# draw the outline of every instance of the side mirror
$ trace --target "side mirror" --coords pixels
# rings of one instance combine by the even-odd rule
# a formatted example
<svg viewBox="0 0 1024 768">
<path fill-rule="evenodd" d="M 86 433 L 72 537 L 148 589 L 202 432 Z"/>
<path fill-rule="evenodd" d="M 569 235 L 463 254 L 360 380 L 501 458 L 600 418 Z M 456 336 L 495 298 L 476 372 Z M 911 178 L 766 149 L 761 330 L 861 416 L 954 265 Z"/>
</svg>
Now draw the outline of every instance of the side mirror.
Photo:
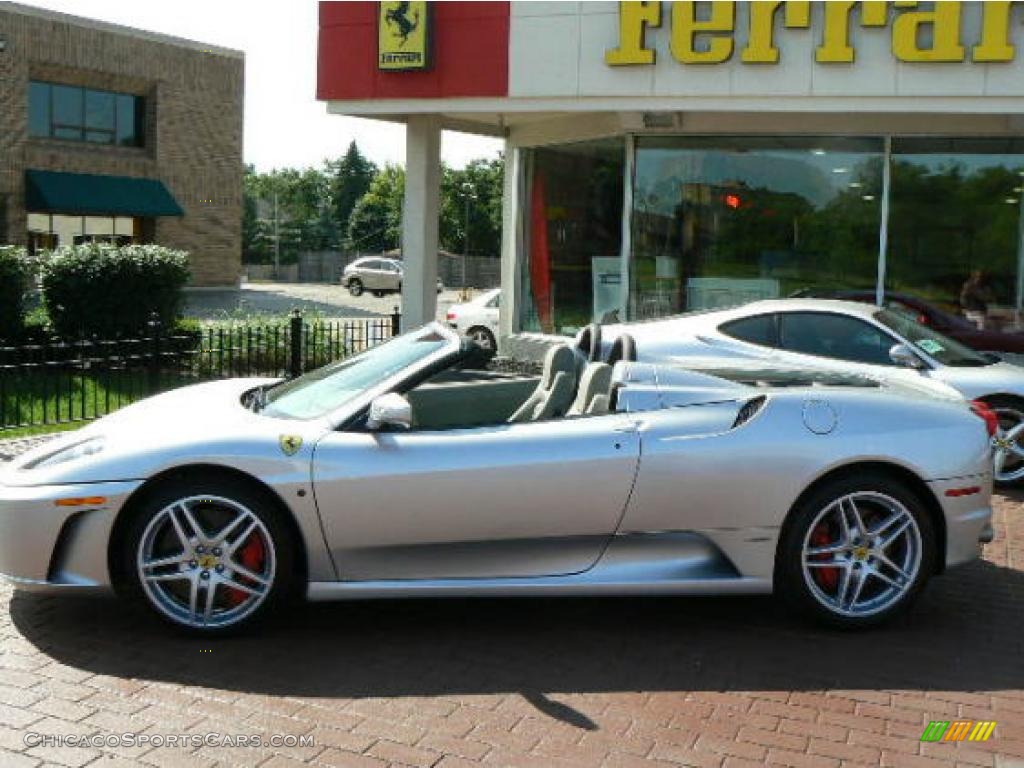
<svg viewBox="0 0 1024 768">
<path fill-rule="evenodd" d="M 893 363 L 900 367 L 915 369 L 919 370 L 925 367 L 924 363 L 906 344 L 898 343 L 889 348 L 889 356 Z"/>
<path fill-rule="evenodd" d="M 412 408 L 407 399 L 398 393 L 390 393 L 381 396 L 372 401 L 366 425 L 368 429 L 376 431 L 386 427 L 394 427 L 406 430 L 410 429 L 412 425 Z"/>
</svg>

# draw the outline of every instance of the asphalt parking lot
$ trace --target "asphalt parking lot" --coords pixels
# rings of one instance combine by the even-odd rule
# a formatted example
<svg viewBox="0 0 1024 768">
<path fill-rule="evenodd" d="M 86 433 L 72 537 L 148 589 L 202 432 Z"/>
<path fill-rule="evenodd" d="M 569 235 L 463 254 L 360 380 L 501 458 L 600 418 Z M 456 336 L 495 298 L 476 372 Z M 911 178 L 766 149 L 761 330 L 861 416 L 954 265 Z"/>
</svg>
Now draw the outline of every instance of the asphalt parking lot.
<svg viewBox="0 0 1024 768">
<path fill-rule="evenodd" d="M 355 319 L 388 316 L 402 303 L 400 295 L 391 293 L 377 298 L 368 292 L 356 298 L 352 296 L 340 285 L 316 283 L 246 283 L 238 290 L 210 290 L 192 291 L 188 293 L 185 311 L 187 316 L 210 321 L 234 318 L 278 318 L 298 307 L 305 315 L 334 319 Z M 460 291 L 447 289 L 438 296 L 438 319 L 443 320 L 449 305 L 460 302 Z"/>
<path fill-rule="evenodd" d="M 506 600 L 379 602 L 316 605 L 298 612 L 283 625 L 253 636 L 210 642 L 193 640 L 127 614 L 113 599 L 58 599 L 0 590 L 0 766 L 292 766 L 735 766 L 772 764 L 794 766 L 1024 766 L 1024 494 L 998 499 L 995 542 L 986 547 L 985 560 L 936 580 L 911 615 L 886 629 L 861 635 L 830 632 L 796 623 L 769 598 Z M 39 733 L 167 736 L 177 734 L 247 736 L 313 736 L 314 746 L 238 747 L 204 743 L 186 747 L 112 744 L 86 748 L 38 744 Z M 995 732 L 987 743 L 922 743 L 919 739 L 928 720 L 997 720 Z"/>
</svg>

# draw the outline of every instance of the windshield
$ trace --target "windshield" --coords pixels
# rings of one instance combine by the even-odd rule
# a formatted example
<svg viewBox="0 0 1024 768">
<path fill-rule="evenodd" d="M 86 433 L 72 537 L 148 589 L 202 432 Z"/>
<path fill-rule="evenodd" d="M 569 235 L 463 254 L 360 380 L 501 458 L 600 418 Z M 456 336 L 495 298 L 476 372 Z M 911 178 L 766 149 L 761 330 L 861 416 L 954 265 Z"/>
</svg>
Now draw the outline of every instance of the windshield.
<svg viewBox="0 0 1024 768">
<path fill-rule="evenodd" d="M 296 419 L 308 419 L 321 417 L 348 403 L 367 389 L 432 355 L 455 342 L 431 325 L 405 334 L 353 356 L 278 385 L 266 392 L 262 412 L 268 416 Z"/>
<path fill-rule="evenodd" d="M 912 315 L 893 309 L 884 309 L 875 313 L 874 318 L 910 342 L 921 351 L 942 364 L 955 367 L 979 367 L 993 364 L 990 360 L 979 354 L 962 344 L 917 322 Z"/>
</svg>

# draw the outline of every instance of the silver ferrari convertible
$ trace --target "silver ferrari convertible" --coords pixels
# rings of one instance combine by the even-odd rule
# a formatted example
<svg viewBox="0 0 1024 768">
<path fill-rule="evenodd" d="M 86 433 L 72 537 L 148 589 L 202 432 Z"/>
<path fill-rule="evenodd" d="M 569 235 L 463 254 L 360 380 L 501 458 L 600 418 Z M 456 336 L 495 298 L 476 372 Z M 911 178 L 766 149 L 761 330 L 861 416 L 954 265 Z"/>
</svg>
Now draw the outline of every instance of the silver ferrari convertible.
<svg viewBox="0 0 1024 768">
<path fill-rule="evenodd" d="M 479 348 L 438 323 L 290 381 L 231 380 L 188 387 L 143 401 L 17 458 L 0 470 L 0 571 L 20 589 L 67 593 L 109 590 L 179 627 L 210 635 L 249 625 L 305 598 L 312 600 L 459 595 L 578 595 L 778 593 L 802 613 L 837 626 L 863 628 L 906 609 L 931 576 L 975 558 L 990 537 L 991 449 L 985 421 L 965 403 L 908 397 L 866 378 L 809 372 L 707 375 L 664 364 L 589 362 L 568 345 L 552 345 L 537 376 L 481 369 Z"/>
</svg>

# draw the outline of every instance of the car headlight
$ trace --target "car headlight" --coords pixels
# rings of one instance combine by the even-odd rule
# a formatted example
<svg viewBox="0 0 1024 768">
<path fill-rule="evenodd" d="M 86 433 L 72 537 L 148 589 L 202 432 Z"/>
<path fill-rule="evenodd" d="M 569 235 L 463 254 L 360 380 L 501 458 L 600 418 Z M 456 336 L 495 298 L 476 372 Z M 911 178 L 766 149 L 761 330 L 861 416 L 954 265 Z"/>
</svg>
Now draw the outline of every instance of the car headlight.
<svg viewBox="0 0 1024 768">
<path fill-rule="evenodd" d="M 53 466 L 95 455 L 103 451 L 107 445 L 104 437 L 94 437 L 47 454 L 24 465 L 21 469 L 39 469 Z"/>
</svg>

